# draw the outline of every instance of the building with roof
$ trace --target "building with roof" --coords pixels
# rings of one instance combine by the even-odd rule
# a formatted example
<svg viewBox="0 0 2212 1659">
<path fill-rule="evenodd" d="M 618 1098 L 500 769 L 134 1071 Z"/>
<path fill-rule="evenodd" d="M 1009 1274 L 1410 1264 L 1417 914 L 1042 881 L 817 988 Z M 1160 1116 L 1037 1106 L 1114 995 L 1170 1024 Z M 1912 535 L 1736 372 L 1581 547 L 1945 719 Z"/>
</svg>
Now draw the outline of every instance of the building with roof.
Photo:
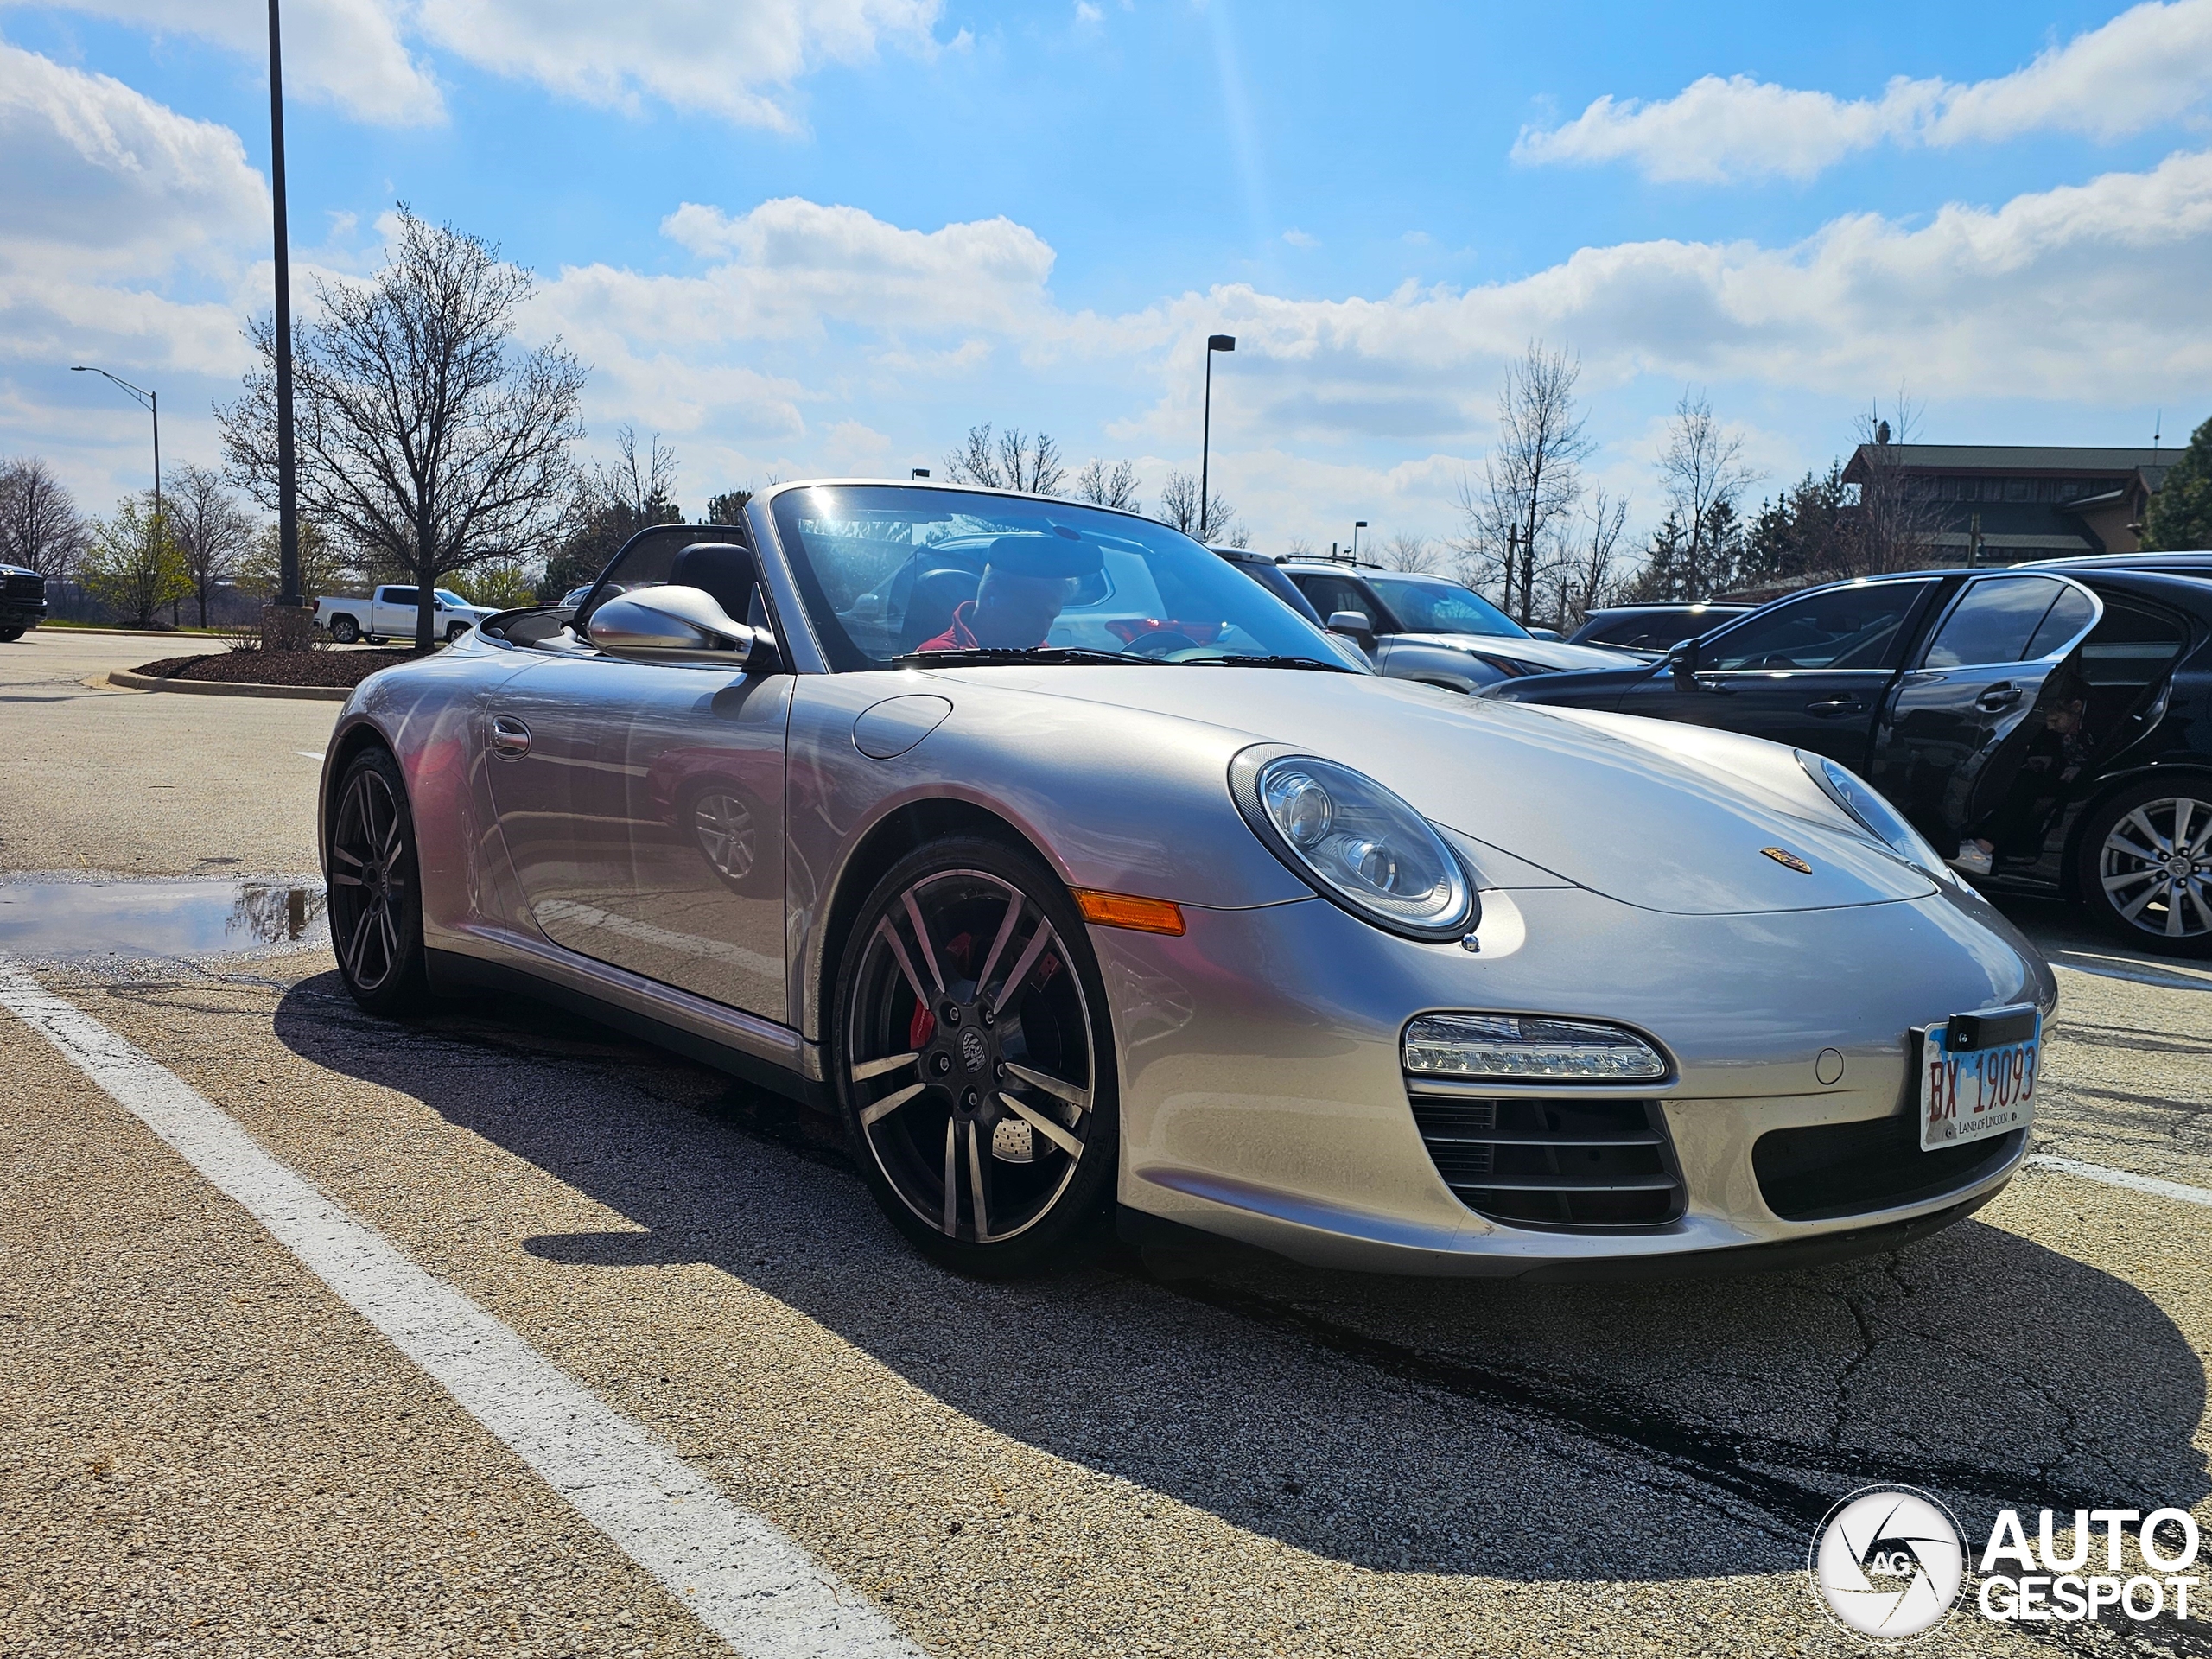
<svg viewBox="0 0 2212 1659">
<path fill-rule="evenodd" d="M 1898 474 L 1906 499 L 1926 504 L 1940 563 L 1999 564 L 2079 555 L 2137 551 L 2148 504 L 2183 450 L 2177 448 L 2121 448 L 1881 443 L 1859 445 L 1843 471 L 1846 486 L 1865 488 L 1885 467 Z"/>
</svg>

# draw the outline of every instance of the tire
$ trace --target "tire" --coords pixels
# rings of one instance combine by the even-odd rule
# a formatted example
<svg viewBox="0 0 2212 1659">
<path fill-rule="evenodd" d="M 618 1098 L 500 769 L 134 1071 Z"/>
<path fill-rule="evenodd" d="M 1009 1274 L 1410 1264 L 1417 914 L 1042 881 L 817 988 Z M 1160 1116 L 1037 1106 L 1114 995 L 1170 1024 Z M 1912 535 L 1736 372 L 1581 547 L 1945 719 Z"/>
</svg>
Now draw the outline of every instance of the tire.
<svg viewBox="0 0 2212 1659">
<path fill-rule="evenodd" d="M 25 626 L 18 625 L 10 625 L 0 627 L 0 643 L 12 643 L 21 639 L 27 631 Z"/>
<path fill-rule="evenodd" d="M 386 637 L 371 634 L 362 636 L 367 643 L 373 646 L 382 647 L 388 643 Z"/>
<path fill-rule="evenodd" d="M 334 641 L 343 645 L 358 642 L 362 637 L 358 623 L 349 615 L 341 614 L 333 618 L 329 625 L 329 632 Z"/>
<path fill-rule="evenodd" d="M 861 908 L 842 948 L 832 1005 L 830 1069 L 844 1121 L 870 1190 L 894 1226 L 925 1255 L 963 1274 L 1007 1279 L 1073 1265 L 1087 1258 L 1107 1235 L 1118 1160 L 1118 1102 L 1109 1017 L 1089 935 L 1065 888 L 1035 856 L 995 840 L 963 836 L 933 842 L 906 856 L 883 877 Z"/>
<path fill-rule="evenodd" d="M 2188 957 L 2212 957 L 2212 778 L 2184 773 L 2171 779 L 2150 779 L 2124 790 L 2095 809 L 2085 821 L 2077 851 L 2076 883 L 2082 902 L 2106 931 L 2142 950 Z"/>
<path fill-rule="evenodd" d="M 373 747 L 355 756 L 340 777 L 326 847 L 332 944 L 346 989 L 360 1007 L 375 1015 L 397 1015 L 419 1007 L 427 998 L 427 978 L 423 936 L 418 850 L 400 767 L 389 751 Z"/>
<path fill-rule="evenodd" d="M 448 645 L 457 640 L 468 632 L 471 625 L 460 623 L 448 625 L 445 632 L 444 639 Z"/>
</svg>

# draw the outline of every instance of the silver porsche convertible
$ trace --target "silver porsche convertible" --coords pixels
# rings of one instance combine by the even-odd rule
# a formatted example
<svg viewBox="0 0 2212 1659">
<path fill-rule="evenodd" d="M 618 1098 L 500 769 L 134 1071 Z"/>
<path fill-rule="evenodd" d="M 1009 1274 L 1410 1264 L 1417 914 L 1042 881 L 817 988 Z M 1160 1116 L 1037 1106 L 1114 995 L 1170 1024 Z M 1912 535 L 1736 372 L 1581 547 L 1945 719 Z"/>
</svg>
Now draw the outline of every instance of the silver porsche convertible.
<svg viewBox="0 0 2212 1659">
<path fill-rule="evenodd" d="M 1402 1272 L 1561 1275 L 1818 1259 L 1889 1246 L 1961 1217 L 1998 1192 L 2024 1157 L 2053 977 L 2037 953 L 1868 788 L 1833 760 L 1706 728 L 1485 702 L 1387 678 L 1192 541 L 1145 518 L 1056 499 L 931 485 L 836 481 L 787 484 L 753 498 L 738 524 L 644 531 L 575 605 L 504 613 L 436 655 L 374 675 L 349 699 L 327 754 L 321 825 L 335 946 L 346 987 L 372 1012 L 490 986 L 553 999 L 838 1115 L 882 1210 L 916 1246 L 962 1271 L 1006 1274 L 1065 1261 L 1109 1225 L 1224 1234 L 1308 1262 Z"/>
</svg>

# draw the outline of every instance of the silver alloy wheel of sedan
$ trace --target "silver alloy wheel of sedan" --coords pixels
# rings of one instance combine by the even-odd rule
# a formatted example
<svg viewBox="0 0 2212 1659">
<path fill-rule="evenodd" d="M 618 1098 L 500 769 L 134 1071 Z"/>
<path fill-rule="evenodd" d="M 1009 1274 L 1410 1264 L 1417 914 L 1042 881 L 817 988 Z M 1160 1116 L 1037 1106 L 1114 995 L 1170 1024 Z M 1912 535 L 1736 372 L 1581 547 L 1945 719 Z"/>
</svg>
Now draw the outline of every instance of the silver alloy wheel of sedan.
<svg viewBox="0 0 2212 1659">
<path fill-rule="evenodd" d="M 753 815 L 745 800 L 725 791 L 713 791 L 695 798 L 690 807 L 691 829 L 702 855 L 717 873 L 733 883 L 741 883 L 751 876 L 757 859 L 757 839 Z"/>
<path fill-rule="evenodd" d="M 962 862 L 918 874 L 870 905 L 860 922 L 870 929 L 849 973 L 842 1048 L 851 1120 L 880 1181 L 933 1245 L 1005 1247 L 1083 1203 L 1099 1181 L 1084 1155 L 1098 1133 L 1095 1028 L 1084 976 L 1046 908 L 1008 875 Z M 957 1251 L 970 1267 L 1003 1251 Z"/>
<path fill-rule="evenodd" d="M 2170 795 L 2146 799 L 2123 810 L 2101 839 L 2096 868 L 2099 885 L 2113 912 L 2127 925 L 2163 942 L 2212 940 L 2212 802 L 2190 795 Z"/>
</svg>

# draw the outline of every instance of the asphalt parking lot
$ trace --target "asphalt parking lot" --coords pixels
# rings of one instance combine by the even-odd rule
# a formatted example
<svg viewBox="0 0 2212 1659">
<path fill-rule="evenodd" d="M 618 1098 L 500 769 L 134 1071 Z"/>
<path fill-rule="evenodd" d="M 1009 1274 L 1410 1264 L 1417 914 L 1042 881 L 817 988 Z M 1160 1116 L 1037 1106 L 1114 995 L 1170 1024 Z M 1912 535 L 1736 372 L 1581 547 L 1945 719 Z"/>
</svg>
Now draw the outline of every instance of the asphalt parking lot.
<svg viewBox="0 0 2212 1659">
<path fill-rule="evenodd" d="M 949 1277 L 903 1248 L 827 1135 L 744 1085 L 530 1003 L 490 998 L 397 1025 L 360 1014 L 313 937 L 200 958 L 0 963 L 16 999 L 57 997 L 235 1122 L 267 1153 L 632 1423 L 727 1503 L 767 1520 L 901 1642 L 930 1655 L 1830 1654 L 1863 1652 L 1815 1608 L 1804 1571 L 1812 1527 L 1843 1491 L 1887 1480 L 1936 1490 L 1980 1538 L 1998 1508 L 2183 1507 L 2212 1529 L 2205 1404 L 2212 1300 L 2212 971 L 2107 947 L 2048 906 L 2014 911 L 2061 967 L 2034 1166 L 1974 1218 L 1901 1251 L 1840 1267 L 1744 1279 L 1546 1287 L 1334 1276 L 1245 1255 L 1119 1252 L 1076 1274 L 1009 1288 Z M 656 1578 L 250 1213 L 16 1013 L 0 1015 L 0 1650 L 11 1655 L 345 1653 L 721 1654 L 731 1650 L 678 1584 Z M 157 641 L 41 633 L 0 651 L 0 871 L 176 878 L 313 871 L 312 786 L 335 705 L 99 691 L 85 682 L 161 652 Z M 1955 1618 L 1916 1651 L 2212 1653 L 2204 1624 L 2005 1627 Z"/>
</svg>

